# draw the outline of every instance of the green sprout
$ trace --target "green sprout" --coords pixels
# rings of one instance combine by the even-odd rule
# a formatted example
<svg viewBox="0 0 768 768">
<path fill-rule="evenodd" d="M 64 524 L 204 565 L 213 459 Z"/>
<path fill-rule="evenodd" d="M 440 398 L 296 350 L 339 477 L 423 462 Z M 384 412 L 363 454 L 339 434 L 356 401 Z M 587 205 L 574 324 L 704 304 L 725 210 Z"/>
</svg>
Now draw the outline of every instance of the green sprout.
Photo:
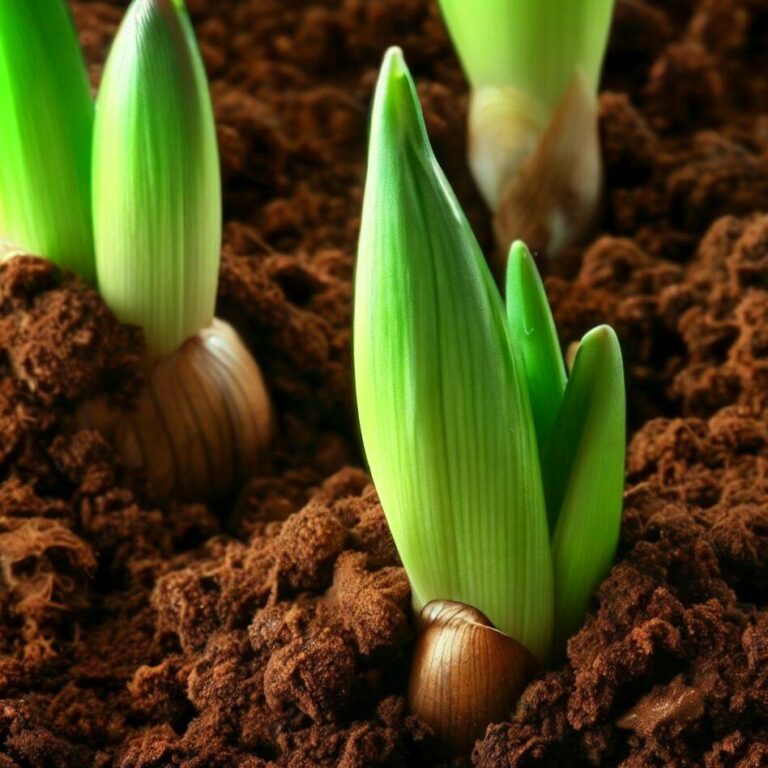
<svg viewBox="0 0 768 768">
<path fill-rule="evenodd" d="M 486 263 L 457 200 L 432 153 L 413 81 L 398 48 L 387 52 L 375 94 L 355 286 L 354 327 L 354 369 L 359 418 L 366 457 L 402 562 L 409 577 L 417 610 L 434 600 L 457 601 L 481 611 L 499 630 L 525 646 L 541 664 L 562 653 L 565 641 L 581 623 L 594 590 L 610 566 L 618 539 L 621 514 L 625 447 L 625 398 L 621 351 L 614 331 L 603 325 L 584 335 L 568 379 L 543 285 L 528 249 L 519 241 L 511 247 L 507 273 L 507 313 Z"/>
<path fill-rule="evenodd" d="M 165 0 L 136 0 L 130 7 L 113 44 L 98 95 L 94 143 L 93 193 L 98 283 L 104 299 L 123 322 L 139 325 L 145 330 L 149 355 L 154 360 L 175 351 L 183 341 L 212 323 L 219 269 L 222 222 L 220 169 L 214 119 L 205 72 L 189 21 L 181 3 Z"/>
<path fill-rule="evenodd" d="M 0 241 L 8 241 L 6 256 L 27 250 L 73 269 L 98 286 L 102 296 L 120 321 L 142 327 L 146 339 L 145 384 L 133 410 L 122 410 L 99 398 L 84 403 L 77 414 L 77 425 L 100 430 L 111 439 L 125 467 L 145 474 L 148 494 L 161 501 L 173 496 L 192 500 L 228 497 L 262 464 L 272 431 L 272 408 L 260 369 L 233 327 L 215 317 L 222 228 L 222 201 L 219 159 L 213 110 L 202 59 L 182 0 L 133 0 L 111 49 L 100 87 L 95 121 L 84 64 L 72 22 L 61 0 L 2 0 L 0 11 L 0 144 L 8 153 L 0 167 Z"/>
<path fill-rule="evenodd" d="M 553 255 L 585 232 L 595 219 L 601 191 L 601 163 L 597 127 L 597 91 L 615 0 L 477 0 L 439 0 L 443 15 L 471 86 L 469 125 L 469 160 L 475 179 L 495 217 L 497 240 L 505 257 L 511 240 L 522 237 Z"/>
<path fill-rule="evenodd" d="M 63 0 L 1 0 L 0 5 L 0 146 L 3 152 L 0 167 L 0 239 L 18 248 L 44 256 L 64 267 L 74 270 L 91 283 L 95 281 L 91 211 L 91 149 L 94 109 L 85 66 L 72 20 Z"/>
</svg>

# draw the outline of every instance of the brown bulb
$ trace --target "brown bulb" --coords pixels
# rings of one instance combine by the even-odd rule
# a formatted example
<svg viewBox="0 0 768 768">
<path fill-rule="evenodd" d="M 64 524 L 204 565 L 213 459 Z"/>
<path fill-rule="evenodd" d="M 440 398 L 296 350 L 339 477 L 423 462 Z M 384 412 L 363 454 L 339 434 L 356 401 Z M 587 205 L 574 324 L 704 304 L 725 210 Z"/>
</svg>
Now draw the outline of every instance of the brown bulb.
<svg viewBox="0 0 768 768">
<path fill-rule="evenodd" d="M 200 501 L 229 496 L 237 491 L 241 483 L 263 464 L 272 431 L 272 408 L 260 369 L 234 329 L 225 322 L 215 318 L 212 324 L 187 341 L 174 353 L 160 360 L 151 371 L 134 410 L 129 412 L 109 407 L 104 400 L 90 401 L 79 410 L 78 427 L 97 429 L 110 438 L 125 467 L 146 472 L 150 494 L 154 500 L 176 499 Z"/>
<path fill-rule="evenodd" d="M 501 192 L 494 220 L 499 262 L 494 265 L 495 271 L 504 275 L 509 247 L 513 241 L 519 239 L 525 242 L 532 252 L 542 252 L 548 257 L 557 257 L 565 247 L 584 238 L 597 223 L 602 193 L 602 158 L 600 149 L 598 123 L 598 102 L 582 74 L 577 72 L 530 156 L 508 180 Z"/>
<path fill-rule="evenodd" d="M 438 739 L 456 754 L 469 755 L 476 740 L 483 736 L 488 725 L 508 718 L 535 667 L 534 657 L 523 645 L 496 629 L 483 613 L 463 603 L 436 600 L 426 604 L 419 617 L 419 628 L 409 682 L 409 703 L 412 711 L 424 719 L 434 730 Z"/>
</svg>

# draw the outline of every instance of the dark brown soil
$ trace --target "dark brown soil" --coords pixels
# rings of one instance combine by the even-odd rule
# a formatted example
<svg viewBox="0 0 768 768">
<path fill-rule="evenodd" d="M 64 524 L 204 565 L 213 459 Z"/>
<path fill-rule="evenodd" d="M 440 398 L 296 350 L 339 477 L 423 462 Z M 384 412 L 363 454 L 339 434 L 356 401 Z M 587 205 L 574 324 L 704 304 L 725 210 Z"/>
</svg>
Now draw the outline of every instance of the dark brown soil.
<svg viewBox="0 0 768 768">
<path fill-rule="evenodd" d="M 241 331 L 262 364 L 279 413 L 280 431 L 271 467 L 230 504 L 154 507 L 146 502 L 140 478 L 127 476 L 97 433 L 71 433 L 70 418 L 79 403 L 100 390 L 128 404 L 138 385 L 139 333 L 115 323 L 93 292 L 38 259 L 18 259 L 0 266 L 0 768 L 104 766 L 210 768 L 432 766 L 447 765 L 426 727 L 408 713 L 403 696 L 412 635 L 408 585 L 361 461 L 353 416 L 349 356 L 351 280 L 363 176 L 368 104 L 380 56 L 388 44 L 401 44 L 418 81 L 433 142 L 483 244 L 490 248 L 489 219 L 466 171 L 463 153 L 466 88 L 434 5 L 423 0 L 188 0 L 212 80 L 225 176 L 226 229 L 219 309 Z M 768 24 L 768 4 L 760 0 L 619 0 L 601 105 L 608 192 L 600 235 L 551 266 L 548 287 L 565 345 L 597 322 L 611 322 L 621 335 L 628 374 L 631 429 L 625 519 L 618 563 L 601 587 L 584 628 L 569 642 L 568 663 L 531 683 L 512 721 L 492 726 L 472 757 L 476 766 L 768 766 L 768 215 Z M 72 2 L 95 82 L 125 3 Z"/>
</svg>

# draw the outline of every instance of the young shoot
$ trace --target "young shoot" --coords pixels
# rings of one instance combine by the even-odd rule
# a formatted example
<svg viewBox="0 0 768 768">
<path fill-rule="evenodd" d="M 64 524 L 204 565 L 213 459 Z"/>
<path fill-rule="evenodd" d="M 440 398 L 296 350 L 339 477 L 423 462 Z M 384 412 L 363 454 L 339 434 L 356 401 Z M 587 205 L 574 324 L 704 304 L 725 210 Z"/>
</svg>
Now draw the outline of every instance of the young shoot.
<svg viewBox="0 0 768 768">
<path fill-rule="evenodd" d="M 262 458 L 270 435 L 271 408 L 259 368 L 233 328 L 214 317 L 220 255 L 222 221 L 220 170 L 213 113 L 204 68 L 182 0 L 133 0 L 112 46 L 98 96 L 93 165 L 94 219 L 98 284 L 104 299 L 121 321 L 141 326 L 146 337 L 148 385 L 134 412 L 110 410 L 104 403 L 92 403 L 81 413 L 84 421 L 110 434 L 127 465 L 147 471 L 151 491 L 158 497 L 177 496 L 196 499 L 230 494 Z"/>
<path fill-rule="evenodd" d="M 16 251 L 35 253 L 77 272 L 90 283 L 95 282 L 91 209 L 91 150 L 94 110 L 86 69 L 70 14 L 63 0 L 2 0 L 0 6 L 0 175 L 0 255 Z"/>
<path fill-rule="evenodd" d="M 467 752 L 489 722 L 507 716 L 530 673 L 563 653 L 566 639 L 580 626 L 594 590 L 610 566 L 618 538 L 621 514 L 625 445 L 625 397 L 621 352 L 614 331 L 603 325 L 584 335 L 568 378 L 544 288 L 527 247 L 515 241 L 508 256 L 506 312 L 487 264 L 454 195 L 432 153 L 413 81 L 398 48 L 386 54 L 375 93 L 355 287 L 354 326 L 354 371 L 361 432 L 368 463 L 421 616 L 410 686 L 410 704 L 456 752 Z"/>
<path fill-rule="evenodd" d="M 494 225 L 499 251 L 499 273 L 511 242 L 518 238 L 553 257 L 567 245 L 583 236 L 596 221 L 602 191 L 602 171 L 598 132 L 597 91 L 615 0 L 482 0 L 474 2 L 439 0 L 443 16 L 471 86 L 468 158 L 475 180 L 494 216 Z"/>
</svg>

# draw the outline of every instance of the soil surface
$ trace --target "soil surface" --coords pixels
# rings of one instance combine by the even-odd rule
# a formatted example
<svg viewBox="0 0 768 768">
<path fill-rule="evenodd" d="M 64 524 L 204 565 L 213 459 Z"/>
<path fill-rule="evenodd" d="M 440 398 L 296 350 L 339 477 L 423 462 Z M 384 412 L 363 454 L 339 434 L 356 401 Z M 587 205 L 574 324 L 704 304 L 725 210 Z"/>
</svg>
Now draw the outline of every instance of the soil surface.
<svg viewBox="0 0 768 768">
<path fill-rule="evenodd" d="M 434 4 L 423 0 L 188 0 L 212 82 L 225 180 L 225 237 L 218 311 L 238 328 L 259 359 L 274 398 L 280 429 L 271 466 L 228 504 L 152 506 L 139 478 L 127 476 L 99 434 L 71 431 L 72 415 L 82 400 L 101 392 L 127 404 L 139 385 L 140 332 L 117 324 L 91 289 L 39 259 L 19 257 L 0 266 L 0 767 L 362 768 L 448 765 L 425 725 L 409 714 L 403 697 L 412 638 L 409 588 L 359 452 L 352 404 L 349 343 L 351 280 L 362 190 L 368 109 L 378 64 L 387 45 L 401 44 L 418 82 L 430 135 L 484 247 L 490 248 L 490 221 L 465 167 L 466 86 Z M 768 765 L 768 219 L 768 20 L 765 0 L 619 0 L 600 104 L 608 194 L 599 234 L 551 266 L 547 285 L 565 346 L 597 322 L 611 322 L 621 337 L 628 374 L 631 438 L 623 532 L 617 564 L 600 588 L 583 629 L 569 642 L 567 663 L 531 682 L 510 722 L 492 725 L 471 758 L 475 766 L 693 766 L 743 768 Z M 125 3 L 72 2 L 95 86 Z"/>
</svg>

